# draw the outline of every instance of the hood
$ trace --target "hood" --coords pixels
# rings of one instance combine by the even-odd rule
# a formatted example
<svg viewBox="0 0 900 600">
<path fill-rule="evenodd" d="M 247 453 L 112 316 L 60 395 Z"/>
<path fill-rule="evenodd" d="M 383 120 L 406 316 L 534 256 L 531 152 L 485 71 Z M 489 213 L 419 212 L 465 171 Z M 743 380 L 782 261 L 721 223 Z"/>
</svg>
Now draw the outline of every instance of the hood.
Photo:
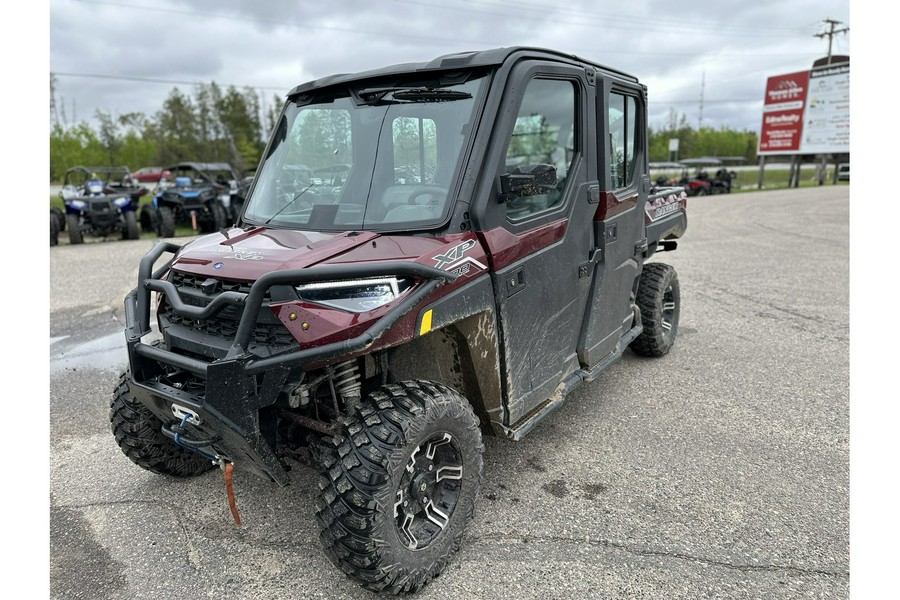
<svg viewBox="0 0 900 600">
<path fill-rule="evenodd" d="M 401 260 L 418 261 L 435 267 L 435 256 L 440 255 L 448 244 L 457 243 L 462 237 L 475 238 L 470 234 L 464 236 L 430 237 L 406 235 L 380 235 L 376 233 L 352 231 L 337 233 L 302 231 L 258 227 L 247 231 L 237 228 L 208 235 L 186 245 L 178 254 L 173 263 L 173 268 L 190 274 L 239 281 L 254 281 L 270 271 L 307 268 L 322 264 L 332 265 Z"/>
</svg>

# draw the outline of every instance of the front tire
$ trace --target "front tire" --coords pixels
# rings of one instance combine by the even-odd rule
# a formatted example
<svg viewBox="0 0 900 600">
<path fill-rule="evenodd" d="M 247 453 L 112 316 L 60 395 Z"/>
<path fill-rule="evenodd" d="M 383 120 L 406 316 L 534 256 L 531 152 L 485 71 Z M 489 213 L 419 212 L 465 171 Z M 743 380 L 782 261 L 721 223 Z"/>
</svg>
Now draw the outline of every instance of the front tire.
<svg viewBox="0 0 900 600">
<path fill-rule="evenodd" d="M 140 225 L 143 232 L 156 232 L 156 212 L 152 204 L 146 204 L 141 208 L 140 215 Z"/>
<path fill-rule="evenodd" d="M 124 214 L 125 222 L 124 238 L 128 240 L 136 240 L 140 238 L 140 232 L 135 214 L 133 211 L 129 211 Z"/>
<path fill-rule="evenodd" d="M 111 429 L 117 443 L 124 454 L 133 462 L 142 468 L 154 473 L 179 477 L 192 477 L 206 472 L 214 466 L 211 461 L 176 444 L 161 432 L 162 421 L 134 397 L 130 390 L 131 375 L 129 370 L 122 374 L 114 393 L 110 408 Z"/>
<path fill-rule="evenodd" d="M 477 417 L 464 397 L 443 385 L 422 381 L 386 385 L 370 395 L 344 424 L 341 432 L 321 454 L 322 467 L 316 517 L 320 528 L 320 539 L 330 560 L 350 577 L 369 590 L 395 593 L 413 593 L 440 574 L 459 546 L 466 526 L 474 516 L 474 502 L 481 478 L 483 445 Z"/>
<path fill-rule="evenodd" d="M 641 313 L 643 331 L 630 345 L 633 351 L 641 356 L 659 357 L 668 353 L 674 344 L 677 333 L 680 311 L 680 289 L 677 274 L 674 268 L 669 265 L 661 263 L 650 263 L 644 265 L 640 278 L 637 297 L 637 304 Z"/>
<path fill-rule="evenodd" d="M 68 232 L 69 238 L 71 244 L 79 244 L 83 243 L 83 235 L 81 229 L 79 216 L 75 214 L 68 214 L 67 217 Z"/>
<path fill-rule="evenodd" d="M 159 228 L 158 233 L 159 237 L 170 238 L 175 236 L 175 216 L 173 210 L 167 206 L 162 206 L 157 209 L 158 224 Z"/>
<path fill-rule="evenodd" d="M 226 227 L 228 219 L 228 215 L 224 206 L 218 203 L 213 203 L 211 210 L 213 218 L 213 232 L 218 232 Z"/>
<path fill-rule="evenodd" d="M 58 246 L 59 222 L 56 215 L 51 211 L 49 225 L 50 223 L 50 246 Z"/>
<path fill-rule="evenodd" d="M 58 229 L 59 232 L 64 232 L 66 227 L 66 220 L 65 213 L 61 210 L 57 208 L 50 208 L 50 212 L 57 219 Z"/>
</svg>

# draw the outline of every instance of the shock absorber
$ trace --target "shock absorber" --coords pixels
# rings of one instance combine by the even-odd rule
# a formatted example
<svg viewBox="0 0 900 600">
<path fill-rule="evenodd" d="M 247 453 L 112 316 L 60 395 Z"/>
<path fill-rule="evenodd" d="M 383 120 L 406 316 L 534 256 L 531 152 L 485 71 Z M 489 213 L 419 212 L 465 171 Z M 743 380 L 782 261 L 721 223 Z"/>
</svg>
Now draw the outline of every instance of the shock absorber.
<svg viewBox="0 0 900 600">
<path fill-rule="evenodd" d="M 352 409 L 360 399 L 361 395 L 361 384 L 357 361 L 352 359 L 333 366 L 333 382 L 334 388 L 343 403 L 346 411 Z"/>
</svg>

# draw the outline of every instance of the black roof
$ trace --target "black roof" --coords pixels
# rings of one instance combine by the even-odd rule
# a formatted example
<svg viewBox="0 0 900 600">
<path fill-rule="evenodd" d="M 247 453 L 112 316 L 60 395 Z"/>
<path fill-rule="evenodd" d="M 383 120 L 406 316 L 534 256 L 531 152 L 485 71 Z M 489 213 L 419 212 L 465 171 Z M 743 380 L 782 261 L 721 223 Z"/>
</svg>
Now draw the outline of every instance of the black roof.
<svg viewBox="0 0 900 600">
<path fill-rule="evenodd" d="M 515 54 L 525 57 L 541 58 L 591 67 L 637 82 L 637 78 L 628 74 L 576 56 L 549 49 L 530 47 L 507 47 L 478 51 L 464 52 L 442 55 L 428 62 L 399 64 L 353 74 L 335 74 L 301 84 L 289 92 L 288 96 L 293 96 L 315 89 L 319 89 L 361 80 L 412 73 L 422 73 L 460 69 L 495 66 L 502 64 Z"/>
<path fill-rule="evenodd" d="M 130 169 L 126 166 L 113 167 L 107 166 L 100 167 L 94 166 L 82 166 L 78 165 L 67 169 L 66 173 L 79 171 L 84 172 L 108 174 L 118 174 L 122 173 L 129 174 L 131 173 Z"/>
</svg>

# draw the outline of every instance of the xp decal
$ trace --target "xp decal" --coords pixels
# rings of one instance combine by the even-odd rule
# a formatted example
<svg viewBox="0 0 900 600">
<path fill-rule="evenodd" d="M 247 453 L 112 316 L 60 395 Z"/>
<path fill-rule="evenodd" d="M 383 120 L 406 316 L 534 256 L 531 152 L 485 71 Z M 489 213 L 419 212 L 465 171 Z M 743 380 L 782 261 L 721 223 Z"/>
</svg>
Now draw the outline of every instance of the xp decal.
<svg viewBox="0 0 900 600">
<path fill-rule="evenodd" d="M 451 248 L 445 253 L 436 255 L 432 258 L 436 263 L 436 268 L 443 269 L 448 271 L 456 275 L 461 275 L 468 274 L 470 270 L 470 263 L 483 270 L 487 270 L 486 266 L 474 258 L 465 256 L 466 252 L 476 245 L 476 241 L 472 239 L 463 242 Z"/>
</svg>

